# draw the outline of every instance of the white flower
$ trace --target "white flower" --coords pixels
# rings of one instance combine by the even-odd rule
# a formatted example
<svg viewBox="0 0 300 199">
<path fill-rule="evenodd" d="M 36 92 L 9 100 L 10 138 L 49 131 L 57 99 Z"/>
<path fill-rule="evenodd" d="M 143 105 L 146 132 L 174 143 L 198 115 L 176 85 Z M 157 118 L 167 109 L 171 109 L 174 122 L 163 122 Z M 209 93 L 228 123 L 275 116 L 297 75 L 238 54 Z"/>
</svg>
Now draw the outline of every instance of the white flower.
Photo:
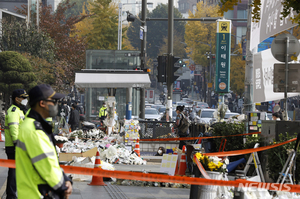
<svg viewBox="0 0 300 199">
<path fill-rule="evenodd" d="M 67 142 L 68 140 L 68 138 L 67 137 L 55 135 L 55 139 L 56 141 Z"/>
<path fill-rule="evenodd" d="M 221 159 L 216 156 L 213 156 L 209 157 L 209 160 L 215 163 L 216 164 L 218 164 Z"/>
<path fill-rule="evenodd" d="M 227 157 L 225 160 L 225 164 L 228 165 L 229 163 L 229 159 Z"/>
</svg>

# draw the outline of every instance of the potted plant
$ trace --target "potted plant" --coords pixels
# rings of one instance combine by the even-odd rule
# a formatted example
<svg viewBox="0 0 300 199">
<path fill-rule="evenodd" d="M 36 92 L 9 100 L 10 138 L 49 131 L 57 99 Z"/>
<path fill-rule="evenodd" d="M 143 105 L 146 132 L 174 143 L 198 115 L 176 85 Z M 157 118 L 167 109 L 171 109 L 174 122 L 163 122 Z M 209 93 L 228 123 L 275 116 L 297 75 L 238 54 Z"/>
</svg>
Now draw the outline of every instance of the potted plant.
<svg viewBox="0 0 300 199">
<path fill-rule="evenodd" d="M 55 144 L 60 148 L 62 148 L 64 143 L 68 141 L 68 138 L 67 138 L 63 136 L 54 135 L 56 136 L 54 136 L 55 138 Z"/>
</svg>

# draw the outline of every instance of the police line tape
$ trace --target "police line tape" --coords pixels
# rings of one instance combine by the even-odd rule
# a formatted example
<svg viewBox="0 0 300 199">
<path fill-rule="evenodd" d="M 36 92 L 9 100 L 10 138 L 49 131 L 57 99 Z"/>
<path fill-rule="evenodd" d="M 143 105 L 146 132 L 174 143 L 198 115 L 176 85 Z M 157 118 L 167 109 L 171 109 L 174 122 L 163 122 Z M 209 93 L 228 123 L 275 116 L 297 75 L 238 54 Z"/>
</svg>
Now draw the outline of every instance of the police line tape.
<svg viewBox="0 0 300 199">
<path fill-rule="evenodd" d="M 239 180 L 229 181 L 208 179 L 193 177 L 169 176 L 170 175 L 156 174 L 146 173 L 127 171 L 117 171 L 105 170 L 98 168 L 86 168 L 71 166 L 61 166 L 65 173 L 77 174 L 84 175 L 89 175 L 103 177 L 113 177 L 113 178 L 146 181 L 159 182 L 178 183 L 183 184 L 202 185 L 225 186 L 251 188 L 253 189 L 260 188 L 276 191 L 295 192 L 300 193 L 300 185 L 283 184 L 273 183 L 266 183 L 256 182 L 238 179 Z M 6 167 L 15 168 L 15 160 L 8 160 L 0 159 L 0 167 Z"/>
<path fill-rule="evenodd" d="M 251 132 L 253 133 L 239 134 L 234 135 L 218 136 L 202 137 L 189 137 L 173 138 L 164 138 L 148 139 L 142 139 L 138 140 L 141 142 L 146 141 L 169 141 L 186 140 L 190 140 L 205 139 L 220 138 L 229 137 L 244 136 L 256 134 L 261 134 L 261 132 Z"/>
<path fill-rule="evenodd" d="M 294 138 L 287 141 L 280 143 L 272 145 L 261 147 L 254 148 L 248 149 L 239 150 L 231 151 L 219 152 L 207 153 L 203 153 L 207 156 L 233 156 L 247 154 L 251 153 L 256 152 L 267 150 L 273 148 L 289 143 L 297 140 L 297 138 Z"/>
</svg>

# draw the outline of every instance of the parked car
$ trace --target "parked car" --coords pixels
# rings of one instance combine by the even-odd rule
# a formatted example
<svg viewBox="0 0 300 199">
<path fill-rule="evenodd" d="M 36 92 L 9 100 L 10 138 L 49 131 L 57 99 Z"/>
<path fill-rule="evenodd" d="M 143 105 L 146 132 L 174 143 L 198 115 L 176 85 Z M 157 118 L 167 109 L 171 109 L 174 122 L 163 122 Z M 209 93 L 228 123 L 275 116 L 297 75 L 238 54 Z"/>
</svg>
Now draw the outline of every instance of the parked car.
<svg viewBox="0 0 300 199">
<path fill-rule="evenodd" d="M 156 121 L 160 121 L 162 116 L 160 115 L 158 111 L 154 108 L 145 108 L 145 119 L 147 120 Z"/>
<path fill-rule="evenodd" d="M 203 102 L 196 102 L 195 106 L 193 107 L 196 108 L 209 108 L 209 105 L 207 103 Z"/>
<path fill-rule="evenodd" d="M 215 109 L 203 109 L 205 108 L 199 110 L 201 111 L 198 112 L 199 118 L 200 116 L 200 121 L 198 122 L 206 124 L 211 124 L 214 118 L 214 114 L 213 113 L 217 110 Z"/>
<path fill-rule="evenodd" d="M 166 107 L 160 107 L 158 110 L 160 114 L 164 114 L 165 110 L 166 112 Z"/>
<path fill-rule="evenodd" d="M 193 105 L 194 101 L 188 98 L 183 98 L 182 101 L 188 103 L 189 105 Z"/>
<path fill-rule="evenodd" d="M 226 121 L 231 118 L 231 117 L 241 115 L 239 113 L 231 112 L 226 112 L 225 114 L 224 121 Z"/>
<path fill-rule="evenodd" d="M 182 101 L 180 101 L 176 103 L 176 106 L 183 106 L 184 105 L 186 107 L 192 107 L 192 104 L 187 104 L 189 103 Z"/>
<path fill-rule="evenodd" d="M 164 105 L 160 104 L 155 104 L 151 107 L 154 108 L 156 108 L 159 112 L 159 109 L 162 107 L 166 107 Z"/>
<path fill-rule="evenodd" d="M 145 108 L 156 108 L 154 106 L 156 105 L 152 104 L 145 104 Z"/>
</svg>

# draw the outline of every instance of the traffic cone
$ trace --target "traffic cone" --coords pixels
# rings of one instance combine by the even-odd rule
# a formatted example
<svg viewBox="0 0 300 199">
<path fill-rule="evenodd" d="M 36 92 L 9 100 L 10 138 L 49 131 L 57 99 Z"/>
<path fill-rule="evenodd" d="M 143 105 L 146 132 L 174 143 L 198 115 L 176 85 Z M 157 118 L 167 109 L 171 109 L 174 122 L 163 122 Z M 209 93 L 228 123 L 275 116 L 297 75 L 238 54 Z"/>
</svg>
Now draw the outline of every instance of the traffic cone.
<svg viewBox="0 0 300 199">
<path fill-rule="evenodd" d="M 4 142 L 4 140 L 2 140 L 2 131 L 3 131 L 5 130 L 1 128 L 1 123 L 0 125 L 0 142 Z"/>
<path fill-rule="evenodd" d="M 135 146 L 134 152 L 136 152 L 139 158 L 140 156 L 140 152 L 139 139 L 137 139 Z"/>
<path fill-rule="evenodd" d="M 175 171 L 174 174 L 177 174 L 178 173 L 178 169 L 179 163 L 178 165 L 179 160 L 179 156 L 176 163 Z M 173 155 L 178 155 L 178 152 L 176 151 L 174 151 Z"/>
<path fill-rule="evenodd" d="M 91 183 L 87 185 L 98 186 L 107 186 L 103 181 L 103 177 L 95 176 L 93 176 L 92 179 Z M 101 163 L 99 151 L 97 151 L 96 156 L 94 169 L 102 169 L 100 168 L 101 164 Z"/>
<path fill-rule="evenodd" d="M 186 161 L 186 156 L 185 151 L 186 153 L 186 149 L 185 144 L 182 149 L 182 152 L 179 166 L 178 173 L 177 171 L 176 175 L 181 175 L 181 176 L 185 175 L 185 172 L 187 168 Z"/>
</svg>

